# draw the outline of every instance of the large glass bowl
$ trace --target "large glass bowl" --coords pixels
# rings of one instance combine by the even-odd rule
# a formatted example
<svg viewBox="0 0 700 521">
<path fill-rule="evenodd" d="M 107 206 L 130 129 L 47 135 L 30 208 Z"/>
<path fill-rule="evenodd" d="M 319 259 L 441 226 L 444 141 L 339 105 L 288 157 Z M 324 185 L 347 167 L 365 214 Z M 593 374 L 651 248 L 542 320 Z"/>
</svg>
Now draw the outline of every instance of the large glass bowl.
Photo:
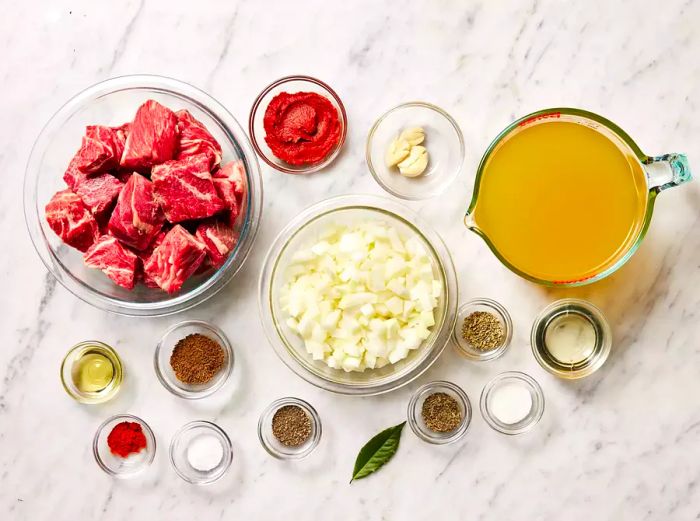
<svg viewBox="0 0 700 521">
<path fill-rule="evenodd" d="M 190 85 L 170 78 L 148 75 L 133 75 L 110 79 L 88 88 L 71 99 L 50 119 L 35 142 L 27 166 L 24 188 L 24 204 L 25 216 L 31 239 L 44 264 L 60 283 L 80 299 L 104 310 L 131 316 L 156 316 L 175 313 L 199 304 L 219 291 L 239 270 L 247 257 L 256 236 L 262 205 L 262 183 L 256 156 L 246 135 L 232 115 L 218 102 L 202 91 Z M 240 238 L 235 249 L 222 267 L 215 271 L 194 276 L 174 295 L 140 285 L 130 291 L 116 285 L 100 271 L 84 266 L 81 252 L 66 245 L 49 227 L 44 217 L 44 208 L 55 192 L 64 188 L 63 174 L 70 160 L 80 145 L 86 126 L 90 124 L 117 125 L 132 120 L 139 105 L 149 99 L 153 99 L 174 110 L 187 109 L 204 124 L 222 146 L 223 162 L 238 159 L 244 162 L 248 188 L 242 216 L 238 222 Z"/>
<path fill-rule="evenodd" d="M 310 207 L 293 219 L 279 234 L 268 253 L 261 275 L 259 293 L 261 316 L 267 337 L 281 360 L 299 376 L 318 387 L 337 393 L 352 395 L 370 395 L 388 392 L 408 383 L 424 372 L 440 355 L 450 337 L 455 320 L 458 297 L 456 273 L 449 252 L 437 233 L 433 231 L 421 217 L 402 205 L 386 198 L 366 195 L 355 195 L 331 198 Z M 428 338 L 405 359 L 379 369 L 367 369 L 363 372 L 348 372 L 328 367 L 323 361 L 314 361 L 306 350 L 302 339 L 289 329 L 286 323 L 287 315 L 280 306 L 280 291 L 285 282 L 285 273 L 294 253 L 301 248 L 309 246 L 328 225 L 335 223 L 344 224 L 366 220 L 378 220 L 393 226 L 405 240 L 413 236 L 420 238 L 429 254 L 435 277 L 442 282 L 444 290 L 435 309 L 435 323 Z"/>
</svg>

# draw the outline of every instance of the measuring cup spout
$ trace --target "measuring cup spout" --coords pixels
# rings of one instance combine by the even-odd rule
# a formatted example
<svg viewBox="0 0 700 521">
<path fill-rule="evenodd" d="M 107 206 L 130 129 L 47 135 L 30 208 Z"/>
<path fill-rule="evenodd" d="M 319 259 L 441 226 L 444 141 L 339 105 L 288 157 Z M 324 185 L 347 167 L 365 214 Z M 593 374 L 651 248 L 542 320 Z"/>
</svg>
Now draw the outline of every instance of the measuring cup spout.
<svg viewBox="0 0 700 521">
<path fill-rule="evenodd" d="M 464 223 L 467 228 L 471 230 L 475 230 L 478 229 L 473 215 L 473 211 L 472 213 L 467 212 L 464 218 Z"/>
<path fill-rule="evenodd" d="M 650 190 L 654 190 L 658 192 L 693 180 L 686 155 L 677 153 L 671 153 L 660 156 L 647 158 L 644 165 Z"/>
</svg>

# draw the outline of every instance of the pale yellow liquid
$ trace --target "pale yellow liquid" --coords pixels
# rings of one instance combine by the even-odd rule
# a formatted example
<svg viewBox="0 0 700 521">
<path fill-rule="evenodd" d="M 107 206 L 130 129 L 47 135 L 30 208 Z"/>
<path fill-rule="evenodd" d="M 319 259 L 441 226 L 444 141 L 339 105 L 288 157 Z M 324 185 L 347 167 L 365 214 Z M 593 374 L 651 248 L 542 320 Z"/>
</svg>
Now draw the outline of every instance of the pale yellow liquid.
<svg viewBox="0 0 700 521">
<path fill-rule="evenodd" d="M 554 282 L 571 282 L 593 277 L 611 266 L 628 251 L 641 231 L 646 210 L 648 193 L 643 169 L 633 154 L 598 131 L 578 123 L 562 121 L 546 121 L 522 128 L 503 142 L 492 152 L 482 173 L 477 203 L 473 213 L 476 225 L 488 238 L 503 258 L 517 269 L 534 278 Z"/>
<path fill-rule="evenodd" d="M 73 381 L 77 388 L 82 392 L 98 392 L 104 390 L 111 382 L 114 375 L 114 366 L 108 358 L 100 353 L 90 352 L 82 356 L 77 362 L 73 370 Z"/>
</svg>

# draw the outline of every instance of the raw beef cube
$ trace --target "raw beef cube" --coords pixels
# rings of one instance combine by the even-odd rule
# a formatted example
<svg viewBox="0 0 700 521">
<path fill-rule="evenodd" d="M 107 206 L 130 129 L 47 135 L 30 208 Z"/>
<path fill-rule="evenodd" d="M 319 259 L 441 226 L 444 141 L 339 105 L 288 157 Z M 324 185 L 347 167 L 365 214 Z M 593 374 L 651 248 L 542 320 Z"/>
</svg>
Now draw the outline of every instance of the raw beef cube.
<svg viewBox="0 0 700 521">
<path fill-rule="evenodd" d="M 79 170 L 78 165 L 80 160 L 78 152 L 70 162 L 63 176 L 63 178 L 66 183 L 71 189 L 71 190 L 75 191 L 80 181 L 81 181 L 87 177 L 87 175 Z"/>
<path fill-rule="evenodd" d="M 149 100 L 140 106 L 128 133 L 120 163 L 122 167 L 139 171 L 146 172 L 154 165 L 170 160 L 174 157 L 177 145 L 177 117 L 174 112 L 153 100 Z"/>
<path fill-rule="evenodd" d="M 206 250 L 204 245 L 180 225 L 176 225 L 168 232 L 163 241 L 155 250 L 144 266 L 145 275 L 157 283 L 160 288 L 170 293 L 176 293 L 188 278 L 197 270 L 206 257 Z"/>
<path fill-rule="evenodd" d="M 233 227 L 240 213 L 240 209 L 234 183 L 230 179 L 224 178 L 220 178 L 214 177 L 212 180 L 218 195 L 224 202 L 228 211 L 228 222 Z"/>
<path fill-rule="evenodd" d="M 84 256 L 84 262 L 88 267 L 100 269 L 102 271 L 118 285 L 131 290 L 135 284 L 136 274 L 139 264 L 139 260 L 136 255 L 121 244 L 116 238 L 109 235 L 102 235 L 88 250 Z"/>
<path fill-rule="evenodd" d="M 223 166 L 213 174 L 213 177 L 217 179 L 228 179 L 232 184 L 236 195 L 239 208 L 242 207 L 246 195 L 247 187 L 245 168 L 243 162 L 240 160 L 233 160 Z"/>
<path fill-rule="evenodd" d="M 224 264 L 226 260 L 238 241 L 238 235 L 230 225 L 219 220 L 208 220 L 201 223 L 198 227 L 196 233 L 196 237 L 205 245 L 208 259 L 211 263 L 211 265 L 217 268 Z"/>
<path fill-rule="evenodd" d="M 161 204 L 167 220 L 172 223 L 177 223 L 182 221 L 209 217 L 225 209 L 226 205 L 217 194 L 208 167 L 209 160 L 205 154 L 200 154 L 177 161 L 169 161 L 163 164 L 154 166 L 151 176 L 157 201 Z"/>
<path fill-rule="evenodd" d="M 117 141 L 117 132 L 113 129 L 109 127 L 96 125 L 86 127 L 86 133 L 82 140 L 82 144 L 77 154 L 77 166 L 80 171 L 87 174 L 104 173 L 118 166 L 123 148 L 118 146 Z"/>
<path fill-rule="evenodd" d="M 109 232 L 123 243 L 137 250 L 146 249 L 161 229 L 164 222 L 164 217 L 159 205 L 154 198 L 152 182 L 135 172 L 129 179 L 119 195 L 118 200 L 109 222 Z"/>
<path fill-rule="evenodd" d="M 179 143 L 177 155 L 177 159 L 181 159 L 201 153 L 206 154 L 209 159 L 209 163 L 210 169 L 214 168 L 220 164 L 222 155 L 222 150 L 220 145 L 208 131 L 204 125 L 196 119 L 186 110 L 181 110 L 175 113 L 178 119 L 177 127 L 179 136 Z"/>
<path fill-rule="evenodd" d="M 118 127 L 111 127 L 114 132 L 114 140 L 115 150 L 117 154 L 117 165 L 119 163 L 124 151 L 126 141 L 131 127 L 131 123 L 126 123 Z"/>
<path fill-rule="evenodd" d="M 134 251 L 141 261 L 140 269 L 137 273 L 137 280 L 140 280 L 146 287 L 153 288 L 158 288 L 159 286 L 151 276 L 144 271 L 143 267 L 150 257 L 155 249 L 163 242 L 168 230 L 164 229 L 161 229 L 149 246 L 145 249 L 141 251 Z"/>
<path fill-rule="evenodd" d="M 74 190 L 95 215 L 99 216 L 110 210 L 123 188 L 124 184 L 115 177 L 107 173 L 103 173 L 93 177 L 85 177 L 79 180 Z"/>
<path fill-rule="evenodd" d="M 67 244 L 84 252 L 99 238 L 100 234 L 97 221 L 79 197 L 69 189 L 65 189 L 56 193 L 45 207 L 45 217 L 51 229 Z"/>
</svg>

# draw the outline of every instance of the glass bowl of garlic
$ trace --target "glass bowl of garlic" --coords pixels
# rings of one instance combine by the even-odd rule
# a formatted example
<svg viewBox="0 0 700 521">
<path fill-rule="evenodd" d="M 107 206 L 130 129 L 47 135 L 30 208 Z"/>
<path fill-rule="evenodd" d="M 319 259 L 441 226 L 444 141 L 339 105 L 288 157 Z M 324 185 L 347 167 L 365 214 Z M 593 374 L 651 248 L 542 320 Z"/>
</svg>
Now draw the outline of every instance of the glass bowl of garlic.
<svg viewBox="0 0 700 521">
<path fill-rule="evenodd" d="M 456 321 L 458 290 L 455 269 L 447 248 L 437 233 L 416 213 L 389 198 L 366 195 L 352 195 L 331 198 L 314 205 L 299 214 L 281 231 L 267 254 L 259 283 L 259 303 L 264 330 L 277 355 L 299 376 L 318 387 L 341 394 L 370 395 L 388 392 L 408 383 L 427 370 L 443 351 Z"/>
<path fill-rule="evenodd" d="M 402 104 L 387 111 L 375 122 L 368 135 L 366 146 L 366 161 L 371 174 L 380 186 L 389 193 L 397 197 L 408 200 L 417 200 L 430 198 L 442 193 L 461 171 L 465 156 L 465 147 L 462 133 L 456 121 L 444 110 L 428 102 L 416 101 Z"/>
</svg>

